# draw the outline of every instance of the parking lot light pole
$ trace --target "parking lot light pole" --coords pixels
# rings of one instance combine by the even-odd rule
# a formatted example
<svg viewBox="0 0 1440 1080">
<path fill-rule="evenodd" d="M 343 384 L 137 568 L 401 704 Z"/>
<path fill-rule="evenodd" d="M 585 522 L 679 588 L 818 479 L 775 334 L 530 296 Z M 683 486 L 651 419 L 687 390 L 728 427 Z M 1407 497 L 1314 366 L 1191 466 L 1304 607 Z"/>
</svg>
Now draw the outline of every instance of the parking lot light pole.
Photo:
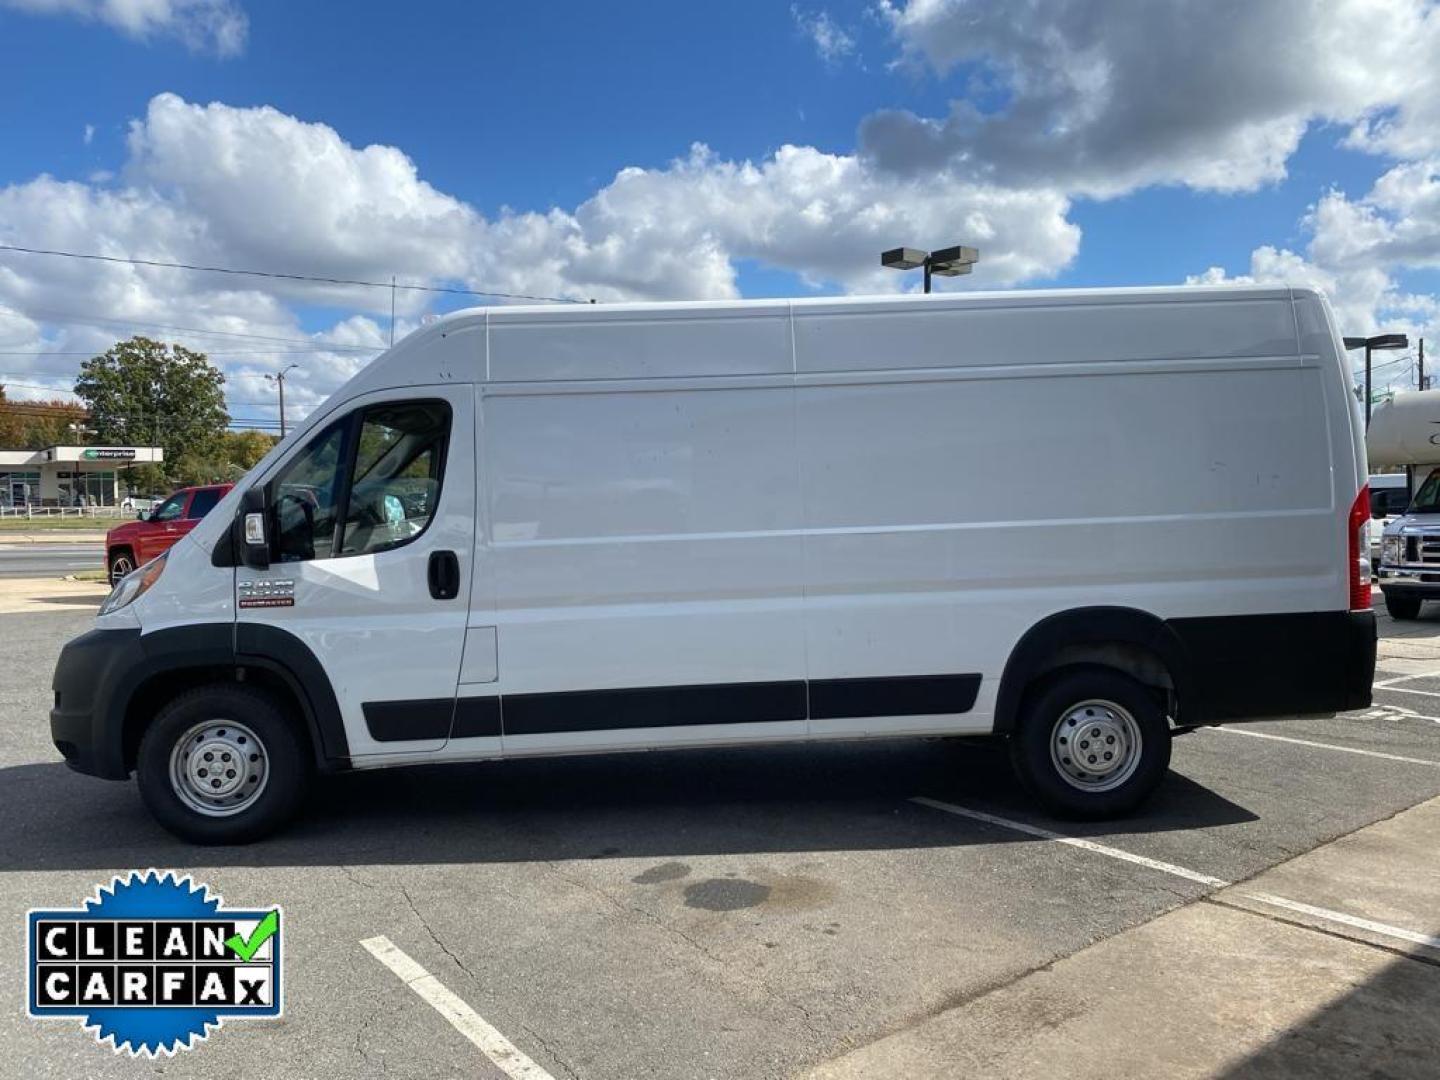
<svg viewBox="0 0 1440 1080">
<path fill-rule="evenodd" d="M 979 256 L 978 249 L 965 246 L 954 246 L 926 253 L 920 249 L 902 247 L 882 252 L 881 261 L 883 267 L 899 270 L 923 269 L 923 292 L 928 295 L 932 290 L 932 274 L 952 277 L 970 273 Z"/>
<path fill-rule="evenodd" d="M 1408 348 L 1409 343 L 1407 335 L 1391 333 L 1372 336 L 1367 338 L 1359 337 L 1347 337 L 1343 338 L 1346 349 L 1351 350 L 1363 347 L 1365 351 L 1365 380 L 1364 387 L 1365 407 L 1364 411 L 1365 427 L 1367 431 L 1371 416 L 1372 353 L 1376 350 L 1388 350 Z"/>
</svg>

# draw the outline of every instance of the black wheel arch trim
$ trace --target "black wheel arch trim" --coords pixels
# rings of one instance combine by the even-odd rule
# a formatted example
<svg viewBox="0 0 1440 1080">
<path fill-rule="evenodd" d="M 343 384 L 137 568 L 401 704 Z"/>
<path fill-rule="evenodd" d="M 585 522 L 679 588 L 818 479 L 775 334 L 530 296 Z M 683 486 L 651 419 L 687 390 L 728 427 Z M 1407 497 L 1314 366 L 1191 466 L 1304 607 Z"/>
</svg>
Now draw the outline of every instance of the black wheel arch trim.
<svg viewBox="0 0 1440 1080">
<path fill-rule="evenodd" d="M 998 688 L 993 727 L 998 735 L 1015 731 L 1025 690 L 1036 677 L 1053 667 L 1052 659 L 1063 650 L 1091 646 L 1122 645 L 1137 647 L 1157 657 L 1168 671 L 1178 701 L 1190 703 L 1185 723 L 1201 722 L 1190 710 L 1196 708 L 1190 655 L 1179 635 L 1163 619 L 1142 610 L 1118 606 L 1091 606 L 1054 613 L 1036 623 L 1020 638 L 1009 656 Z"/>
<path fill-rule="evenodd" d="M 235 661 L 238 665 L 261 667 L 274 673 L 285 681 L 304 708 L 319 766 L 323 769 L 332 770 L 348 767 L 350 757 L 342 714 L 329 677 L 320 661 L 302 640 L 286 630 L 269 625 L 243 622 L 235 624 Z"/>
<path fill-rule="evenodd" d="M 73 769 L 108 779 L 126 780 L 131 770 L 126 739 L 126 719 L 137 694 L 156 677 L 201 669 L 263 669 L 282 681 L 300 704 L 319 769 L 331 771 L 349 766 L 349 751 L 339 707 L 327 675 L 313 653 L 295 635 L 274 627 L 217 622 L 168 627 L 143 634 L 135 629 L 92 629 L 64 646 L 52 681 L 57 703 L 51 712 L 52 737 Z"/>
</svg>

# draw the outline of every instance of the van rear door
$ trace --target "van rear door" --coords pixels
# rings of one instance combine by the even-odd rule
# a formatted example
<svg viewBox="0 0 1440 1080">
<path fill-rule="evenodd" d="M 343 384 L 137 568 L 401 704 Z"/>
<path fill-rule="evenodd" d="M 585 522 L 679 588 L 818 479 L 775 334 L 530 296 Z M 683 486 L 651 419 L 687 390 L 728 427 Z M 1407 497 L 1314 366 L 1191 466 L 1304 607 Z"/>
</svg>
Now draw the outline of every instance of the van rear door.
<svg viewBox="0 0 1440 1080">
<path fill-rule="evenodd" d="M 244 653 L 247 640 L 267 639 L 262 650 L 274 654 L 293 636 L 318 660 L 335 692 L 351 756 L 434 752 L 444 746 L 450 730 L 466 630 L 475 529 L 474 387 L 450 384 L 379 391 L 350 401 L 266 476 L 273 561 L 267 570 L 236 569 L 237 642 Z"/>
</svg>

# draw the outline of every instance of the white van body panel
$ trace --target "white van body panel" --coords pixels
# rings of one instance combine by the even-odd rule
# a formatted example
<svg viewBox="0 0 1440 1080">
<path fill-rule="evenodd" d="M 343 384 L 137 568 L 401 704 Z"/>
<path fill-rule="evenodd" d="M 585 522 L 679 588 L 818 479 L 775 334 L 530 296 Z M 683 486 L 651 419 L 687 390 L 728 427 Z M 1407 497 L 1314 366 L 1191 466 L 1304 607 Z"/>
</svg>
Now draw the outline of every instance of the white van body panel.
<svg viewBox="0 0 1440 1080">
<path fill-rule="evenodd" d="M 973 294 L 854 299 L 500 308 L 458 313 L 414 333 L 357 375 L 269 457 L 191 534 L 196 558 L 179 559 L 136 607 L 143 625 L 176 625 L 199 594 L 208 618 L 263 621 L 295 633 L 319 657 L 333 684 L 353 765 L 795 739 L 990 732 L 1005 666 L 1022 638 L 1048 616 L 1077 609 L 1123 608 L 1170 620 L 1345 611 L 1349 586 L 1345 515 L 1367 473 L 1358 417 L 1328 304 L 1308 289 L 1228 287 Z M 439 396 L 452 403 L 455 425 L 436 519 L 417 542 L 381 554 L 229 571 L 207 565 L 245 487 L 265 482 L 331 420 L 373 401 Z M 365 704 L 459 700 L 452 736 L 379 742 L 366 726 Z M 227 607 L 231 575 L 238 583 L 295 579 L 295 606 L 255 611 Z M 461 553 L 463 592 L 457 601 L 432 601 L 426 590 L 426 556 L 442 547 Z M 504 734 L 462 735 L 459 718 L 467 706 L 498 706 Z M 681 710 L 716 696 L 737 703 L 736 715 L 681 717 Z M 932 701 L 886 712 L 889 685 Z M 997 469 L 1026 483 L 994 485 Z"/>
</svg>

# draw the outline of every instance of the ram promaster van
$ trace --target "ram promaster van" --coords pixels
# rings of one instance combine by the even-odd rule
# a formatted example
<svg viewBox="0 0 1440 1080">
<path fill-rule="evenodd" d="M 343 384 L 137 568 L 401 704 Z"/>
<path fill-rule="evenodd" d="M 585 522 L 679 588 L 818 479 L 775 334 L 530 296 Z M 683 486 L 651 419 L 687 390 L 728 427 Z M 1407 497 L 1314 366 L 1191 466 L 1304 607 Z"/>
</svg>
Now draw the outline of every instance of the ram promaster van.
<svg viewBox="0 0 1440 1080">
<path fill-rule="evenodd" d="M 243 841 L 271 831 L 296 811 L 311 772 L 547 755 L 906 736 L 996 736 L 1007 740 L 1019 778 L 1054 813 L 1096 817 L 1130 812 L 1166 774 L 1174 732 L 1236 718 L 1355 709 L 1369 704 L 1376 646 L 1364 528 L 1370 514 L 1365 453 L 1341 342 L 1325 299 L 1308 289 L 1239 287 L 589 306 L 507 307 L 457 313 L 416 331 L 357 375 L 260 463 L 183 541 L 119 582 L 91 630 L 65 647 L 54 677 L 53 739 L 72 768 L 115 781 L 136 773 L 141 796 L 162 825 L 195 842 Z M 997 465 L 1025 482 L 993 485 Z"/>
</svg>

